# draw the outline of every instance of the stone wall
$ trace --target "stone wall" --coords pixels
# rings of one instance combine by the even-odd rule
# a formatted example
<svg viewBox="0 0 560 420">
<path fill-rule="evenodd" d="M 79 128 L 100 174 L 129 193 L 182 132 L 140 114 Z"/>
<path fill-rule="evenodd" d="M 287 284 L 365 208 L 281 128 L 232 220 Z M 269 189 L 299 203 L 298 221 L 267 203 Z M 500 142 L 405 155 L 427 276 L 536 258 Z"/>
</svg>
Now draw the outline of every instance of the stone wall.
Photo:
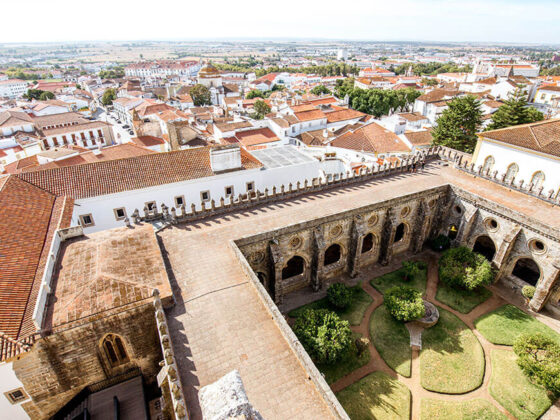
<svg viewBox="0 0 560 420">
<path fill-rule="evenodd" d="M 85 387 L 124 372 L 133 367 L 140 367 L 146 382 L 153 381 L 159 370 L 159 363 L 162 359 L 153 306 L 151 300 L 108 317 L 100 318 L 86 324 L 57 332 L 39 339 L 30 350 L 13 363 L 13 367 L 17 376 L 22 382 L 32 400 L 23 405 L 32 419 L 48 418 L 61 408 L 74 396 Z M 123 340 L 130 362 L 112 369 L 100 345 L 102 340 L 109 333 L 118 334 Z"/>
<path fill-rule="evenodd" d="M 236 242 L 259 279 L 276 303 L 280 304 L 284 296 L 294 291 L 308 287 L 314 290 L 323 289 L 342 274 L 354 276 L 364 267 L 379 262 L 387 265 L 395 255 L 408 251 L 419 252 L 433 229 L 432 223 L 442 217 L 437 212 L 443 208 L 437 202 L 447 200 L 448 187 L 438 187 L 418 193 L 400 197 L 349 211 L 241 239 Z M 284 271 L 294 256 L 303 258 L 305 271 L 301 274 L 286 278 Z M 335 246 L 340 250 L 340 259 L 328 264 L 329 248 Z"/>
</svg>

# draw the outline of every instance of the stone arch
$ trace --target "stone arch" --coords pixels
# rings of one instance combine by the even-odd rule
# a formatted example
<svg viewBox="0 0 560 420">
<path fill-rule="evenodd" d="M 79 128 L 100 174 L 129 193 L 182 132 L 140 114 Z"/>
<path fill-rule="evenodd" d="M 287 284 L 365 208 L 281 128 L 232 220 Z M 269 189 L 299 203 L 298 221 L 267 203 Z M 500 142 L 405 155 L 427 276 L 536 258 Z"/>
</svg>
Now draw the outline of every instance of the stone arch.
<svg viewBox="0 0 560 420">
<path fill-rule="evenodd" d="M 407 235 L 409 231 L 408 223 L 402 222 L 396 227 L 395 232 L 395 234 L 393 243 L 397 243 L 404 239 Z"/>
<path fill-rule="evenodd" d="M 306 267 L 306 263 L 304 258 L 298 255 L 295 255 L 289 259 L 286 264 L 282 270 L 282 279 L 286 279 L 300 275 L 304 273 Z"/>
<path fill-rule="evenodd" d="M 487 235 L 479 235 L 476 239 L 473 245 L 473 251 L 478 253 L 484 256 L 488 261 L 492 261 L 495 255 L 496 251 L 496 247 L 493 240 Z"/>
<path fill-rule="evenodd" d="M 455 240 L 458 234 L 458 228 L 455 224 L 451 224 L 450 226 L 449 224 L 447 235 L 450 240 Z"/>
<path fill-rule="evenodd" d="M 374 249 L 374 248 L 377 243 L 377 236 L 370 232 L 363 237 L 361 251 L 362 254 L 366 253 Z"/>
<path fill-rule="evenodd" d="M 538 282 L 542 275 L 542 271 L 538 265 L 533 258 L 529 257 L 519 257 L 513 266 L 511 273 L 512 275 L 529 284 L 535 286 Z"/>
<path fill-rule="evenodd" d="M 343 253 L 342 247 L 337 243 L 334 243 L 331 245 L 325 250 L 324 255 L 324 261 L 323 265 L 325 266 L 339 262 L 341 260 Z"/>
<path fill-rule="evenodd" d="M 485 173 L 486 173 L 492 169 L 495 163 L 495 160 L 493 156 L 490 155 L 485 158 L 482 170 L 484 174 Z"/>
<path fill-rule="evenodd" d="M 515 163 L 511 163 L 507 168 L 505 176 L 504 181 L 508 183 L 515 178 L 519 170 L 519 166 Z"/>
<path fill-rule="evenodd" d="M 530 182 L 532 185 L 532 189 L 537 189 L 541 187 L 545 179 L 545 175 L 543 171 L 536 171 L 532 176 Z"/>
<path fill-rule="evenodd" d="M 267 275 L 262 272 L 258 272 L 256 273 L 258 280 L 259 278 L 259 282 L 264 286 L 266 285 L 266 279 Z"/>
<path fill-rule="evenodd" d="M 106 359 L 109 363 L 110 367 L 114 368 L 121 365 L 129 362 L 130 360 L 124 341 L 122 337 L 113 333 L 109 333 L 104 336 L 100 342 L 100 347 Z"/>
</svg>

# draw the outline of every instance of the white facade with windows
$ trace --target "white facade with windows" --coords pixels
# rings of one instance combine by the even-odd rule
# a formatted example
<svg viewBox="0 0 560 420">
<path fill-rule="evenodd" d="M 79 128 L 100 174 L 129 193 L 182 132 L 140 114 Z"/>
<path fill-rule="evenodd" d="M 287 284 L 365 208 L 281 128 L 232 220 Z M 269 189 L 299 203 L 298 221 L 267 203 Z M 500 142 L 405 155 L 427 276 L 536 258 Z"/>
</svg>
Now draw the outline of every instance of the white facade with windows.
<svg viewBox="0 0 560 420">
<path fill-rule="evenodd" d="M 489 169 L 491 175 L 496 170 L 499 178 L 504 174 L 506 183 L 513 178 L 515 185 L 519 185 L 519 181 L 523 180 L 524 188 L 531 182 L 538 188 L 543 187 L 543 191 L 546 195 L 550 189 L 554 190 L 554 194 L 558 194 L 560 185 L 560 158 L 550 155 L 493 140 L 484 138 L 480 138 L 473 156 L 473 160 L 476 170 L 480 165 L 485 171 Z"/>
<path fill-rule="evenodd" d="M 17 79 L 10 79 L 6 80 L 0 81 L 0 97 L 5 97 L 13 99 L 14 98 L 19 98 L 23 96 L 27 92 L 28 88 L 28 83 L 25 81 Z"/>
</svg>

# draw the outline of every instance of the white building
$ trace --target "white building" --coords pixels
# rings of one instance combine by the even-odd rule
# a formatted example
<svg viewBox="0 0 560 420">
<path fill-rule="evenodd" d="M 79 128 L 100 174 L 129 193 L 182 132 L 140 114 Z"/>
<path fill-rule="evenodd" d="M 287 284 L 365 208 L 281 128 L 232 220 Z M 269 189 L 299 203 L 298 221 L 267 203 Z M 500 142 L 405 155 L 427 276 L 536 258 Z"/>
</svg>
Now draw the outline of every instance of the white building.
<svg viewBox="0 0 560 420">
<path fill-rule="evenodd" d="M 18 79 L 10 79 L 6 80 L 0 80 L 0 98 L 4 97 L 9 98 L 19 98 L 23 96 L 27 92 L 28 88 L 28 84 L 26 81 Z"/>
<path fill-rule="evenodd" d="M 154 77 L 163 78 L 169 76 L 190 77 L 195 75 L 200 68 L 199 62 L 195 61 L 182 61 L 160 60 L 162 61 L 148 62 L 143 62 L 131 64 L 125 67 L 125 76 L 129 77 L 150 78 Z"/>
<path fill-rule="evenodd" d="M 537 91 L 534 100 L 534 102 L 547 105 L 558 106 L 560 99 L 560 86 L 548 85 L 546 86 L 541 86 Z"/>
<path fill-rule="evenodd" d="M 82 225 L 86 233 L 123 226 L 127 217 L 132 224 L 132 216 L 136 208 L 144 215 L 144 209 L 161 212 L 163 203 L 170 209 L 175 206 L 179 215 L 183 204 L 189 213 L 193 204 L 197 210 L 202 210 L 202 202 L 209 209 L 213 200 L 218 206 L 222 198 L 227 205 L 232 198 L 264 191 L 266 187 L 271 193 L 273 187 L 286 186 L 321 176 L 320 163 L 315 159 L 299 152 L 292 145 L 259 150 L 257 158 L 236 145 L 216 147 L 200 147 L 165 153 L 158 153 L 106 162 L 66 167 L 20 174 L 24 180 L 28 178 L 54 192 L 63 190 L 75 199 L 71 225 Z M 88 189 L 79 187 L 84 179 L 88 180 Z"/>
<path fill-rule="evenodd" d="M 560 130 L 560 119 L 554 119 L 496 130 L 481 133 L 473 155 L 474 169 L 482 168 L 483 173 L 493 175 L 497 170 L 498 179 L 507 182 L 513 181 L 515 185 L 519 186 L 522 180 L 524 188 L 533 185 L 533 190 L 537 190 L 542 187 L 546 195 L 552 188 L 554 196 L 560 192 L 556 190 L 560 184 L 560 139 L 557 134 Z"/>
</svg>

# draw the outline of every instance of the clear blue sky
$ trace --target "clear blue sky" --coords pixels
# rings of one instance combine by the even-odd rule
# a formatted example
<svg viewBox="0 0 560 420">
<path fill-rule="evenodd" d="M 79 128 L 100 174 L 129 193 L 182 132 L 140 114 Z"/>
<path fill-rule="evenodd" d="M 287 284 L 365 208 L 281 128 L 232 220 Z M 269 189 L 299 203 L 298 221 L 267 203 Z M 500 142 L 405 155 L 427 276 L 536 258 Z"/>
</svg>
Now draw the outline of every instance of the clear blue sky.
<svg viewBox="0 0 560 420">
<path fill-rule="evenodd" d="M 318 38 L 384 40 L 415 40 L 535 43 L 560 44 L 560 0 L 345 0 L 280 0 L 276 2 L 268 0 L 97 0 L 93 2 L 70 0 L 28 0 L 24 2 L 9 0 L 2 3 L 2 26 L 0 30 L 0 42 L 25 42 L 90 40 L 179 39 L 236 37 L 240 38 Z"/>
</svg>

